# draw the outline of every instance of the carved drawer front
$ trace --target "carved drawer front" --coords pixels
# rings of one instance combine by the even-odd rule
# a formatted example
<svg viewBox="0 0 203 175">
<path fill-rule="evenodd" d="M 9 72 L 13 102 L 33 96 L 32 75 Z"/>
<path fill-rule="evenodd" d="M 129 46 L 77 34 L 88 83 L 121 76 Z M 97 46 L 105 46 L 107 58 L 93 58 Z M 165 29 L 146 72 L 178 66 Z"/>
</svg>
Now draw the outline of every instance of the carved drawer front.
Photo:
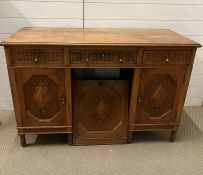
<svg viewBox="0 0 203 175">
<path fill-rule="evenodd" d="M 57 66 L 63 65 L 64 59 L 63 49 L 61 48 L 12 48 L 11 51 L 13 63 L 14 66 L 38 66 L 42 65 Z"/>
<path fill-rule="evenodd" d="M 186 50 L 178 50 L 180 51 L 174 50 L 168 50 L 170 51 L 164 50 L 145 50 L 143 54 L 143 64 L 176 64 L 181 65 L 187 64 L 189 63 L 190 55 L 190 51 Z"/>
<path fill-rule="evenodd" d="M 136 64 L 137 51 L 135 48 L 133 49 L 126 48 L 128 49 L 123 48 L 117 49 L 119 48 L 109 48 L 100 48 L 71 48 L 70 51 L 70 63 L 73 64 L 90 64 L 98 66 L 104 64 L 110 65 L 121 66 L 122 64 L 126 65 L 127 64 Z"/>
</svg>

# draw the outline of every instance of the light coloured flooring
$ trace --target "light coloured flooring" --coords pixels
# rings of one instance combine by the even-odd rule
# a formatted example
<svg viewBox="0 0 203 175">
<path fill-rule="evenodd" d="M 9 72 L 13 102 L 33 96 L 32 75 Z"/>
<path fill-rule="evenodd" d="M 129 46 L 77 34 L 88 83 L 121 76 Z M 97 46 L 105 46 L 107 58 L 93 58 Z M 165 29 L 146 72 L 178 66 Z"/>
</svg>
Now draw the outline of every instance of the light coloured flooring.
<svg viewBox="0 0 203 175">
<path fill-rule="evenodd" d="M 2 124 L 0 127 L 0 175 L 73 175 L 154 175 L 203 175 L 203 107 L 186 107 L 182 117 L 181 126 L 177 136 L 176 142 L 173 143 L 169 142 L 169 132 L 145 132 L 135 133 L 133 144 L 117 145 L 80 146 L 69 146 L 65 143 L 67 142 L 65 135 L 57 135 L 41 136 L 36 139 L 36 136 L 28 136 L 27 139 L 31 145 L 25 148 L 20 147 L 19 137 L 17 135 L 14 113 L 11 111 L 0 111 L 0 120 Z"/>
</svg>

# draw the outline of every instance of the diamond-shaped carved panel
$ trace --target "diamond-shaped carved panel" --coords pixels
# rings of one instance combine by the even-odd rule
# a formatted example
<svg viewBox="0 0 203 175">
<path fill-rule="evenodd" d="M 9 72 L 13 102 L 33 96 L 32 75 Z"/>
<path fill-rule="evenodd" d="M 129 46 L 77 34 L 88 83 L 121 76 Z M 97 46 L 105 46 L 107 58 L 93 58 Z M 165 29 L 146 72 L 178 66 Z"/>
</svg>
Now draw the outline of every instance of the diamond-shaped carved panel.
<svg viewBox="0 0 203 175">
<path fill-rule="evenodd" d="M 44 85 L 44 83 L 40 81 L 36 88 L 34 93 L 32 97 L 32 102 L 36 104 L 36 106 L 43 112 L 41 113 L 46 113 L 47 110 L 50 106 L 52 102 L 53 96 L 52 98 L 52 94 L 49 91 L 48 87 Z"/>
<path fill-rule="evenodd" d="M 100 128 L 102 124 L 102 121 L 105 119 L 106 115 L 106 108 L 105 103 L 102 96 L 100 97 L 98 97 L 96 101 L 95 108 L 94 106 L 95 112 L 94 110 L 93 115 L 94 119 L 98 121 L 98 128 Z"/>
<path fill-rule="evenodd" d="M 152 77 L 145 86 L 144 91 L 144 111 L 152 117 L 163 117 L 164 115 L 165 114 L 172 109 L 172 107 L 174 100 L 175 95 L 177 86 L 176 82 L 168 75 L 154 75 L 153 78 Z"/>
<path fill-rule="evenodd" d="M 79 106 L 78 111 L 78 116 L 81 123 L 84 128 L 88 131 L 111 131 L 120 123 L 121 119 L 121 111 L 120 111 L 122 107 L 122 98 L 121 94 L 119 94 L 113 86 L 107 86 L 105 87 L 93 87 L 87 88 L 82 91 L 78 97 Z"/>
<path fill-rule="evenodd" d="M 33 75 L 24 85 L 24 90 L 26 105 L 26 110 L 31 113 L 31 114 L 37 118 L 42 120 L 45 119 L 49 119 L 55 116 L 55 114 L 59 111 L 60 107 L 59 104 L 59 100 L 58 87 L 56 83 L 47 76 L 45 75 Z"/>
</svg>

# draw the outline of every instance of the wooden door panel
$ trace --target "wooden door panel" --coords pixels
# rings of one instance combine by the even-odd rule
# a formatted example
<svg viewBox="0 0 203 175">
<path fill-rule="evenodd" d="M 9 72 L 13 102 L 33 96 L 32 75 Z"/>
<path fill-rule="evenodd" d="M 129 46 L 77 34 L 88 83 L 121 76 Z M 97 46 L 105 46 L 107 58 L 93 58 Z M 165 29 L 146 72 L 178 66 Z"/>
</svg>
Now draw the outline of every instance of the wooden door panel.
<svg viewBox="0 0 203 175">
<path fill-rule="evenodd" d="M 128 82 L 124 80 L 101 80 L 103 81 L 95 80 L 83 80 L 79 81 L 74 81 L 73 96 L 74 133 L 74 139 L 87 138 L 106 139 L 113 138 L 122 138 L 126 137 L 127 133 L 128 111 Z"/>
<path fill-rule="evenodd" d="M 137 108 L 136 123 L 143 124 L 162 124 L 171 123 L 175 122 L 175 118 L 176 116 L 179 99 L 181 93 L 181 89 L 183 85 L 185 70 L 181 69 L 178 70 L 176 69 L 167 70 L 153 69 L 142 70 L 140 81 L 140 85 L 139 90 Z"/>
<path fill-rule="evenodd" d="M 19 96 L 21 102 L 21 106 L 23 122 L 23 126 L 48 126 L 52 125 L 55 126 L 62 125 L 66 125 L 65 107 L 64 103 L 65 98 L 64 93 L 65 95 L 64 82 L 64 71 L 59 69 L 39 69 L 37 70 L 32 68 L 28 69 L 16 69 L 16 78 Z"/>
</svg>

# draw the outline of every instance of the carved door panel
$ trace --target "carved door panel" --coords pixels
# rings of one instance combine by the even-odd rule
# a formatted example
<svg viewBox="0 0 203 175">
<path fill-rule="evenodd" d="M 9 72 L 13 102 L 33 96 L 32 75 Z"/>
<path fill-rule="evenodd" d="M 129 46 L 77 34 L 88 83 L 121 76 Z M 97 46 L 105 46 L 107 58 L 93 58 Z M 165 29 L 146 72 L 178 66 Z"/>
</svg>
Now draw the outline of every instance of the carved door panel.
<svg viewBox="0 0 203 175">
<path fill-rule="evenodd" d="M 62 126 L 66 125 L 66 117 L 65 113 L 66 113 L 65 107 L 64 76 L 64 71 L 60 69 L 39 69 L 25 68 L 23 69 L 16 69 L 16 80 L 19 96 L 21 103 L 22 118 L 24 126 L 56 126 L 60 125 Z"/>
<path fill-rule="evenodd" d="M 174 123 L 177 111 L 179 99 L 180 99 L 181 91 L 183 84 L 184 79 L 185 71 L 180 69 L 179 70 L 175 69 L 168 70 L 152 69 L 144 69 L 141 74 L 137 106 L 136 124 L 163 124 Z"/>
<path fill-rule="evenodd" d="M 128 81 L 122 80 L 80 80 L 74 81 L 73 96 L 74 133 L 74 140 L 81 139 L 121 139 L 125 140 L 127 135 L 128 119 Z M 102 144 L 106 143 L 101 141 L 94 142 L 94 144 Z"/>
</svg>

